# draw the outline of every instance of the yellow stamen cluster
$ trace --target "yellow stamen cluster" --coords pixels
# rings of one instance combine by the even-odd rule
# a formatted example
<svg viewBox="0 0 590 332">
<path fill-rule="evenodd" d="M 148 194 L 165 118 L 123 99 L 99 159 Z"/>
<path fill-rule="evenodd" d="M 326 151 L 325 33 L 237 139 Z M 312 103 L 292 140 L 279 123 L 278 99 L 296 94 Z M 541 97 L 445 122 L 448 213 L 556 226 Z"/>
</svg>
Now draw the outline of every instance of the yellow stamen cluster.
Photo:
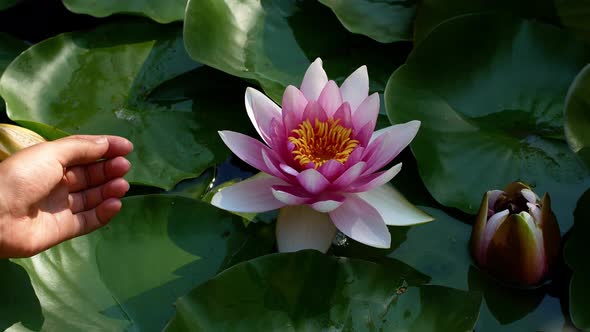
<svg viewBox="0 0 590 332">
<path fill-rule="evenodd" d="M 295 160 L 305 167 L 308 163 L 313 162 L 316 169 L 329 160 L 333 159 L 341 163 L 345 163 L 351 153 L 358 146 L 359 141 L 351 138 L 352 129 L 346 128 L 339 124 L 340 120 L 329 119 L 326 121 L 320 121 L 316 118 L 314 125 L 308 120 L 303 121 L 297 128 L 292 130 L 292 135 L 287 138 L 294 146 L 292 153 Z"/>
</svg>

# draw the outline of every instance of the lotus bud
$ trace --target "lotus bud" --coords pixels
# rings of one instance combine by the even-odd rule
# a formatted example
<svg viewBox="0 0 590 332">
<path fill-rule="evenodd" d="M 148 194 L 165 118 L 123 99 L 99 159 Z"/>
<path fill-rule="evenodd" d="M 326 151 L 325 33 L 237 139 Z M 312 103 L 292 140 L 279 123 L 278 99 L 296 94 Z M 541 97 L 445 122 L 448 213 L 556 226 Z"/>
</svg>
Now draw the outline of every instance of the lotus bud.
<svg viewBox="0 0 590 332">
<path fill-rule="evenodd" d="M 12 154 L 27 147 L 46 141 L 43 137 L 32 131 L 25 128 L 9 124 L 0 124 L 0 161 L 1 161 L 7 158 Z"/>
<path fill-rule="evenodd" d="M 485 193 L 479 212 L 472 231 L 471 242 L 471 252 L 479 267 L 487 271 L 495 277 L 511 284 L 526 287 L 537 285 L 547 278 L 554 263 L 558 257 L 560 245 L 560 229 L 550 206 L 550 197 L 546 193 L 541 200 L 528 186 L 519 182 L 513 182 L 503 190 L 493 190 Z"/>
</svg>

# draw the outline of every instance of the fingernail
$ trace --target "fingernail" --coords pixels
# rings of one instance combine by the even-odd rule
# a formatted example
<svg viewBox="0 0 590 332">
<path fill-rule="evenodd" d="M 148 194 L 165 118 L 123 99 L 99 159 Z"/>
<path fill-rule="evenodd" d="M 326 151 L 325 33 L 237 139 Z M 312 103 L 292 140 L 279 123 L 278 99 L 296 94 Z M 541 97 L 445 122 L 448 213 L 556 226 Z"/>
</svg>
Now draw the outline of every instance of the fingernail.
<svg viewBox="0 0 590 332">
<path fill-rule="evenodd" d="M 108 142 L 106 137 L 102 136 L 99 137 L 94 140 L 96 142 L 94 143 L 101 144 L 106 144 Z"/>
</svg>

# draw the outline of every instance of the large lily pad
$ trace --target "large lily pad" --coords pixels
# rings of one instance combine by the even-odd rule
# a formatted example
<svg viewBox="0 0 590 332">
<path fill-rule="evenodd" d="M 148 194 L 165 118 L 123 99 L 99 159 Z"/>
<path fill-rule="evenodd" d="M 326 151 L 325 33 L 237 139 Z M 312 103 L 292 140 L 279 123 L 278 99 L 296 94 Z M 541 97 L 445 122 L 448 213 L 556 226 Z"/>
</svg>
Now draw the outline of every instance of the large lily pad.
<svg viewBox="0 0 590 332">
<path fill-rule="evenodd" d="M 404 264 L 396 261 L 381 265 L 359 260 L 329 257 L 314 251 L 301 251 L 296 253 L 269 255 L 237 265 L 197 288 L 177 302 L 177 315 L 168 326 L 167 331 L 201 330 L 206 331 L 236 330 L 247 331 L 273 330 L 288 331 L 317 330 L 346 330 L 425 331 L 463 331 L 472 330 L 477 318 L 480 300 L 479 294 L 436 286 L 424 286 L 425 278 Z"/>
<path fill-rule="evenodd" d="M 132 182 L 169 189 L 182 179 L 195 177 L 211 166 L 226 159 L 228 152 L 216 132 L 220 129 L 249 127 L 243 106 L 244 86 L 239 81 L 191 60 L 185 52 L 180 26 L 161 26 L 143 21 L 103 26 L 94 31 L 63 34 L 35 45 L 18 57 L 7 69 L 0 82 L 0 93 L 7 103 L 7 112 L 11 119 L 28 128 L 43 132 L 56 127 L 58 133 L 113 134 L 128 137 L 135 145 L 135 151 L 129 157 L 133 167 L 127 178 Z"/>
<path fill-rule="evenodd" d="M 71 240 L 28 259 L 12 260 L 25 268 L 29 276 L 36 295 L 36 298 L 29 298 L 28 307 L 20 308 L 21 312 L 14 317 L 22 317 L 28 311 L 40 305 L 43 319 L 41 329 L 37 326 L 32 326 L 25 320 L 7 331 L 21 331 L 23 326 L 40 330 L 65 331 L 87 330 L 92 331 L 122 331 L 133 324 L 116 302 L 100 278 L 94 252 L 100 235 L 96 232 L 89 235 Z M 14 303 L 3 297 L 0 303 L 0 311 L 5 311 L 13 307 Z"/>
<path fill-rule="evenodd" d="M 320 0 L 320 2 L 332 9 L 335 14 L 343 25 L 351 32 L 365 35 L 377 41 L 384 43 L 406 40 L 412 40 L 412 31 L 416 5 L 414 1 L 408 1 L 388 0 L 384 1 L 366 0 L 353 1 L 335 0 Z"/>
<path fill-rule="evenodd" d="M 566 137 L 569 144 L 573 151 L 577 153 L 588 166 L 590 166 L 590 65 L 587 65 L 576 78 L 572 84 L 567 97 L 566 102 L 564 120 L 564 125 Z"/>
<path fill-rule="evenodd" d="M 572 211 L 577 197 L 590 183 L 589 171 L 568 148 L 563 135 L 563 107 L 566 93 L 571 81 L 590 57 L 590 50 L 582 43 L 556 28 L 503 15 L 467 15 L 441 23 L 412 53 L 406 64 L 398 69 L 389 80 L 386 92 L 386 105 L 391 121 L 404 122 L 415 119 L 422 120 L 422 126 L 411 147 L 416 157 L 421 177 L 434 198 L 444 205 L 458 208 L 468 213 L 476 213 L 483 193 L 488 190 L 502 188 L 508 183 L 519 180 L 529 183 L 539 195 L 549 191 L 562 233 L 572 226 Z"/>
<path fill-rule="evenodd" d="M 13 283 L 14 289 L 23 291 L 19 300 L 27 303 L 12 302 L 12 296 L 4 297 L 0 303 L 0 312 L 12 313 L 11 319 L 21 319 L 23 326 L 36 329 L 43 323 L 41 330 L 64 331 L 119 331 L 126 330 L 159 331 L 172 316 L 174 311 L 172 304 L 177 298 L 229 266 L 269 252 L 274 244 L 274 233 L 271 226 L 260 224 L 245 228 L 239 218 L 202 202 L 183 197 L 164 195 L 126 197 L 123 201 L 124 207 L 120 214 L 107 226 L 98 232 L 66 242 L 32 258 L 15 260 L 27 270 L 37 297 L 31 295 L 27 290 L 26 277 L 20 283 Z M 25 273 L 10 265 L 7 278 Z M 0 314 L 0 323 L 5 324 L 5 318 Z M 42 310 L 41 319 L 38 312 L 39 302 Z M 14 328 L 18 331 L 22 325 L 18 324 Z"/>
<path fill-rule="evenodd" d="M 65 6 L 71 11 L 76 13 L 87 14 L 98 17 L 104 17 L 119 13 L 146 16 L 160 23 L 166 23 L 183 20 L 187 0 L 169 0 L 165 1 L 153 0 L 128 0 L 124 1 L 112 0 L 62 0 Z"/>
<path fill-rule="evenodd" d="M 506 0 L 497 0 L 493 1 L 481 0 L 424 0 L 419 2 L 418 6 L 414 28 L 414 40 L 416 43 L 420 42 L 439 24 L 451 18 L 467 14 L 494 12 L 505 12 L 525 18 L 534 18 L 552 22 L 557 21 L 556 15 L 554 7 L 554 0 L 522 0 L 518 1 Z M 557 0 L 556 2 L 566 2 L 572 0 Z"/>
<path fill-rule="evenodd" d="M 242 260 L 270 252 L 274 244 L 274 233 L 271 226 L 253 225 L 246 232 L 240 219 L 205 203 L 186 198 L 157 196 L 136 196 L 125 201 L 126 206 L 116 222 L 102 232 L 103 237 L 98 244 L 96 253 L 101 278 L 126 313 L 131 317 L 138 328 L 143 331 L 160 331 L 174 313 L 173 302 L 196 286 L 212 277 L 220 271 Z"/>
<path fill-rule="evenodd" d="M 573 323 L 579 328 L 585 331 L 590 331 L 590 300 L 590 286 L 587 284 L 590 279 L 590 265 L 587 257 L 588 247 L 587 243 L 590 236 L 590 190 L 587 190 L 579 200 L 575 212 L 575 225 L 572 231 L 571 238 L 567 241 L 564 251 L 565 260 L 572 269 L 573 273 L 570 285 L 570 315 Z"/>
<path fill-rule="evenodd" d="M 343 79 L 355 69 L 363 65 L 368 65 L 372 91 L 382 91 L 374 80 L 388 75 L 400 64 L 404 61 L 409 46 L 398 44 L 384 45 L 372 42 L 365 37 L 352 35 L 344 29 L 328 8 L 313 0 L 295 1 L 249 0 L 245 1 L 231 0 L 192 0 L 188 2 L 184 27 L 186 47 L 189 53 L 195 60 L 233 75 L 258 82 L 266 93 L 275 101 L 280 102 L 285 87 L 290 84 L 298 86 L 310 62 L 319 56 L 323 59 L 330 78 L 336 80 Z"/>
</svg>

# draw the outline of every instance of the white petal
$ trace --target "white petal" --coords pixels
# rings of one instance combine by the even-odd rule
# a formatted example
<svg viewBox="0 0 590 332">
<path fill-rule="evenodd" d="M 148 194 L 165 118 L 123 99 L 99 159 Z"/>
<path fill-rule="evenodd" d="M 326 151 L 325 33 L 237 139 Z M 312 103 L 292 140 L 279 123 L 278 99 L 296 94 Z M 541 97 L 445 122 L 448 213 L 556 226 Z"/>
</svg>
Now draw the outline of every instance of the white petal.
<svg viewBox="0 0 590 332">
<path fill-rule="evenodd" d="M 334 181 L 332 186 L 335 190 L 344 189 L 352 183 L 359 178 L 366 166 L 366 163 L 361 161 L 355 164 L 349 168 L 344 172 Z"/>
<path fill-rule="evenodd" d="M 391 237 L 382 217 L 376 209 L 355 194 L 347 195 L 345 202 L 340 207 L 329 213 L 334 224 L 344 234 L 357 241 L 373 247 L 382 248 L 389 248 L 391 243 Z"/>
<path fill-rule="evenodd" d="M 299 172 L 293 168 L 283 163 L 282 162 L 279 166 L 284 172 L 291 175 L 296 176 L 300 173 Z"/>
<path fill-rule="evenodd" d="M 527 207 L 529 208 L 529 213 L 533 218 L 535 222 L 536 225 L 541 225 L 541 220 L 542 212 L 540 208 L 535 204 L 529 203 L 527 203 Z"/>
<path fill-rule="evenodd" d="M 306 72 L 302 82 L 300 90 L 309 101 L 318 99 L 324 87 L 328 81 L 327 75 L 324 70 L 322 66 L 322 60 L 318 57 L 309 67 Z"/>
<path fill-rule="evenodd" d="M 280 179 L 264 173 L 260 173 L 248 179 L 237 183 L 221 190 L 214 195 L 211 201 L 211 204 L 222 209 L 235 212 L 264 212 L 276 209 L 286 205 L 274 197 L 271 189 L 273 185 L 284 185 L 287 183 Z"/>
<path fill-rule="evenodd" d="M 248 87 L 245 94 L 245 104 L 248 116 L 260 136 L 266 143 L 270 145 L 271 129 L 271 122 L 274 117 L 281 122 L 282 120 L 281 108 L 270 99 L 262 93 L 255 89 Z"/>
<path fill-rule="evenodd" d="M 314 249 L 325 253 L 330 247 L 332 241 L 336 233 L 336 228 L 331 221 L 328 214 L 317 212 L 310 208 L 304 205 L 298 206 L 288 206 L 280 209 L 277 221 L 276 230 L 277 243 L 279 252 L 292 252 L 307 249 Z"/>
<path fill-rule="evenodd" d="M 333 117 L 333 116 L 342 104 L 342 97 L 339 89 L 337 85 L 334 81 L 329 81 L 325 86 L 318 99 L 318 103 L 320 104 L 328 116 L 329 117 Z"/>
<path fill-rule="evenodd" d="M 272 154 L 274 152 L 261 142 L 251 137 L 237 132 L 229 131 L 218 131 L 219 135 L 228 148 L 239 158 L 253 167 L 264 172 L 271 173 L 266 164 L 262 155 L 262 151 L 266 150 L 268 154 Z"/>
<path fill-rule="evenodd" d="M 367 67 L 363 65 L 360 67 L 348 77 L 345 80 L 341 86 L 341 93 L 344 101 L 349 101 L 353 114 L 359 106 L 368 95 L 369 89 L 369 81 L 368 76 Z"/>
<path fill-rule="evenodd" d="M 309 199 L 309 197 L 306 197 L 304 193 L 298 192 L 302 190 L 298 190 L 291 186 L 276 186 L 271 189 L 274 197 L 278 200 L 282 202 L 286 205 L 300 205 L 306 203 Z"/>
<path fill-rule="evenodd" d="M 490 210 L 494 210 L 495 204 L 500 195 L 504 194 L 504 191 L 500 190 L 492 190 L 487 192 L 488 196 L 488 209 Z"/>
<path fill-rule="evenodd" d="M 535 252 L 536 253 L 531 259 L 536 261 L 530 265 L 536 268 L 535 275 L 542 275 L 546 267 L 546 259 L 545 252 L 543 235 L 540 227 L 538 227 L 530 214 L 524 211 L 523 211 L 518 214 L 515 217 L 521 221 L 524 221 L 531 234 L 534 238 Z"/>
<path fill-rule="evenodd" d="M 509 210 L 505 208 L 505 210 L 498 212 L 490 217 L 487 222 L 484 228 L 483 232 L 483 236 L 480 243 L 478 250 L 479 260 L 480 264 L 485 265 L 487 261 L 487 249 L 493 237 L 502 223 L 506 220 L 509 215 Z"/>
<path fill-rule="evenodd" d="M 368 176 L 360 178 L 356 181 L 358 183 L 353 183 L 350 188 L 348 192 L 364 192 L 372 190 L 376 188 L 384 185 L 390 181 L 400 172 L 403 163 L 398 163 L 387 170 L 382 172 L 374 173 Z"/>
<path fill-rule="evenodd" d="M 409 202 L 407 200 L 404 196 L 391 186 L 386 184 L 369 191 L 355 194 L 357 195 L 375 208 L 380 214 L 387 225 L 404 226 L 418 224 L 428 222 L 435 219 L 419 209 Z"/>
<path fill-rule="evenodd" d="M 353 122 L 355 129 L 359 130 L 368 123 L 372 122 L 376 123 L 378 117 L 380 105 L 379 97 L 379 93 L 375 93 L 365 99 L 353 113 Z"/>
<path fill-rule="evenodd" d="M 392 160 L 407 146 L 408 146 L 416 135 L 420 126 L 420 121 L 414 120 L 406 123 L 394 125 L 386 128 L 386 131 L 380 135 L 378 139 L 373 140 L 365 151 L 365 155 L 363 159 L 368 165 L 364 172 L 366 174 L 370 174 L 380 169 Z"/>
<path fill-rule="evenodd" d="M 334 210 L 343 204 L 343 202 L 341 201 L 331 200 L 328 200 L 324 201 L 319 201 L 314 203 L 309 206 L 316 211 L 324 213 L 328 213 Z"/>
<path fill-rule="evenodd" d="M 536 203 L 539 199 L 535 193 L 529 189 L 523 189 L 522 188 L 521 193 L 525 198 L 528 202 L 532 203 Z"/>
<path fill-rule="evenodd" d="M 303 171 L 298 174 L 296 178 L 301 186 L 308 192 L 312 194 L 317 194 L 323 191 L 329 186 L 330 182 L 318 171 L 315 169 L 311 168 Z"/>
<path fill-rule="evenodd" d="M 346 197 L 340 194 L 336 193 L 326 193 L 319 199 L 312 203 L 307 203 L 310 207 L 319 212 L 326 213 L 330 212 L 342 205 L 346 198 Z"/>
</svg>

